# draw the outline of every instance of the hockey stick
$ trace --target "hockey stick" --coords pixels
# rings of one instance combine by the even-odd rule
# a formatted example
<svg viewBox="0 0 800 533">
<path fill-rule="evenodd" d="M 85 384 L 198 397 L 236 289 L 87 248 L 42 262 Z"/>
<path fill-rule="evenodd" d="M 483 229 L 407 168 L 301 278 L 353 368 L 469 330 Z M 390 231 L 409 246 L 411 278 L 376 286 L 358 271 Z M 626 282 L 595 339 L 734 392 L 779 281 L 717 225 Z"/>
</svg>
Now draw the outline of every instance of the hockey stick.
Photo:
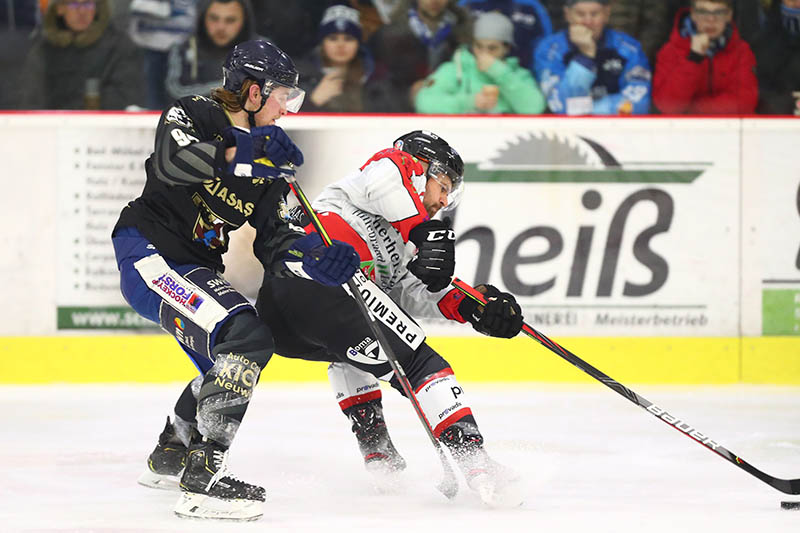
<svg viewBox="0 0 800 533">
<path fill-rule="evenodd" d="M 522 331 L 543 346 L 600 382 L 662 421 L 673 427 L 726 460 L 730 462 L 774 488 L 784 493 L 796 495 L 800 493 L 800 479 L 787 480 L 773 477 L 754 467 L 683 420 L 669 413 L 664 409 L 649 401 L 610 377 L 553 341 L 527 324 L 523 322 Z M 453 278 L 451 284 L 457 289 L 472 299 L 485 304 L 486 300 L 480 292 L 457 278 Z"/>
<path fill-rule="evenodd" d="M 414 391 L 404 371 L 379 325 L 369 310 L 353 278 L 347 281 L 347 285 L 359 308 L 366 320 L 372 333 L 384 351 L 395 375 L 404 393 L 411 403 L 428 436 L 436 449 L 444 471 L 442 480 L 437 486 L 438 490 L 449 499 L 454 498 L 458 491 L 458 483 L 455 473 L 442 448 L 441 444 L 434 435 L 429 422 L 424 414 Z M 300 187 L 294 175 L 287 175 L 285 178 L 304 211 L 311 221 L 314 228 L 321 237 L 326 246 L 330 246 L 332 242 L 312 206 Z"/>
</svg>

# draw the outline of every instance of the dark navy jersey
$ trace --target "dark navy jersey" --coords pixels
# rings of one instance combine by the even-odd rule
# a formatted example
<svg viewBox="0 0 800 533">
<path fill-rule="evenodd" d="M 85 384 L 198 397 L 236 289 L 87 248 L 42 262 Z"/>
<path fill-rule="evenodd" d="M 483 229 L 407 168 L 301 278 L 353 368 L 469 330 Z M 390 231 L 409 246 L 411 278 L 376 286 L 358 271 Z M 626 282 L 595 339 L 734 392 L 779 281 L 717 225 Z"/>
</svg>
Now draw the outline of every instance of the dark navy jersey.
<svg viewBox="0 0 800 533">
<path fill-rule="evenodd" d="M 227 171 L 223 131 L 233 124 L 219 103 L 203 96 L 188 96 L 177 100 L 161 115 L 156 132 L 154 151 L 145 163 L 146 183 L 141 196 L 124 207 L 116 227 L 135 227 L 154 244 L 161 254 L 177 262 L 197 264 L 223 271 L 222 255 L 228 248 L 230 232 L 249 222 L 257 231 L 255 250 L 268 272 L 277 259 L 300 234 L 290 228 L 283 216 L 288 185 L 282 180 L 272 181 L 262 178 L 238 177 Z"/>
</svg>

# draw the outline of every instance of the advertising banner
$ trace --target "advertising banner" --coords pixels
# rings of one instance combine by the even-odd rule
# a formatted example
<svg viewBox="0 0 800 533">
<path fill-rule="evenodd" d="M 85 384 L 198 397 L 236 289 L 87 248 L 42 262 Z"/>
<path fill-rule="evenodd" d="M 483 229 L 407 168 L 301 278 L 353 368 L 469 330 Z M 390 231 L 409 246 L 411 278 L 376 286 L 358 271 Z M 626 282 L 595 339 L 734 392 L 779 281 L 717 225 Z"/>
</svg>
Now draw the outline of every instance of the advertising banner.
<svg viewBox="0 0 800 533">
<path fill-rule="evenodd" d="M 142 318 L 127 305 L 120 293 L 118 271 L 111 242 L 111 233 L 123 207 L 141 193 L 145 182 L 144 162 L 152 150 L 154 128 L 113 126 L 115 127 L 63 127 L 58 131 L 56 175 L 58 190 L 57 204 L 59 215 L 56 264 L 57 292 L 57 329 L 122 329 L 153 328 L 157 326 Z"/>
<path fill-rule="evenodd" d="M 769 120 L 765 121 L 747 120 L 743 124 L 743 172 L 742 195 L 744 199 L 742 215 L 743 261 L 742 275 L 743 297 L 747 304 L 742 307 L 742 329 L 745 336 L 800 336 L 800 159 L 796 154 L 800 133 L 792 121 Z"/>
<path fill-rule="evenodd" d="M 417 128 L 438 132 L 460 151 L 466 164 L 464 198 L 449 214 L 457 235 L 457 275 L 470 284 L 491 283 L 516 295 L 530 324 L 554 336 L 674 337 L 722 337 L 800 334 L 800 167 L 790 155 L 799 135 L 795 120 L 554 118 L 384 117 L 286 117 L 284 126 L 308 156 L 297 176 L 311 198 L 325 185 L 360 167 L 375 151 L 389 146 L 397 136 Z M 79 117 L 53 119 L 53 179 L 57 195 L 40 209 L 55 212 L 55 328 L 40 325 L 32 334 L 50 335 L 56 330 L 103 330 L 153 328 L 129 309 L 121 295 L 110 235 L 122 206 L 142 192 L 145 160 L 152 149 L 156 116 L 119 116 L 90 120 Z M 225 275 L 252 299 L 260 281 L 260 270 L 249 246 L 252 230 L 234 232 Z M 447 335 L 471 334 L 470 328 L 443 328 Z M 12 164 L 24 165 L 23 152 L 11 152 Z"/>
</svg>

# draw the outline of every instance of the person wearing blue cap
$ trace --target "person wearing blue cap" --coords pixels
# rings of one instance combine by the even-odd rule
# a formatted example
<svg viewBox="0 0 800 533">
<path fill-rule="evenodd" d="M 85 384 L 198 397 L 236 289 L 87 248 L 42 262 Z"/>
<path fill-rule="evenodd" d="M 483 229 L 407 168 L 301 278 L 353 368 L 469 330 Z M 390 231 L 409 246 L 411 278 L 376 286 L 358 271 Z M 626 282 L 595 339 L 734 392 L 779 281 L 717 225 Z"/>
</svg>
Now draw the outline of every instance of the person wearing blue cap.
<svg viewBox="0 0 800 533">
<path fill-rule="evenodd" d="M 371 78 L 374 71 L 374 61 L 367 48 L 362 45 L 362 29 L 359 12 L 355 9 L 344 5 L 335 5 L 326 9 L 321 20 L 318 32 L 319 44 L 310 54 L 298 61 L 298 69 L 301 74 L 301 87 L 309 94 L 304 110 L 308 111 L 353 113 L 386 110 L 386 105 L 380 90 L 375 90 Z"/>
<path fill-rule="evenodd" d="M 648 60 L 639 42 L 631 36 L 607 27 L 610 15 L 609 0 L 566 0 L 564 10 L 568 28 L 543 39 L 536 48 L 534 66 L 536 76 L 546 96 L 550 110 L 557 114 L 584 115 L 645 114 L 649 112 L 651 93 L 651 72 Z"/>
</svg>

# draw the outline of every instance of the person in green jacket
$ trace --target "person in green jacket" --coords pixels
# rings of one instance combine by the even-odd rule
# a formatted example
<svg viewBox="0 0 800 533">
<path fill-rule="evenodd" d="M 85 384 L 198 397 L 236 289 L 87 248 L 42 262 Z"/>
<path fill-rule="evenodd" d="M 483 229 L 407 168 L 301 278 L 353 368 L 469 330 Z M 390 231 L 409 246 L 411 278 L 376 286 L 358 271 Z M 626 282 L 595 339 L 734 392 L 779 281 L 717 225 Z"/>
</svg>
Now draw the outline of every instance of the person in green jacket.
<svg viewBox="0 0 800 533">
<path fill-rule="evenodd" d="M 442 64 L 425 82 L 415 97 L 416 111 L 420 113 L 437 114 L 469 114 L 473 113 L 512 114 L 541 114 L 545 109 L 545 100 L 530 70 L 520 66 L 518 59 L 509 55 L 513 41 L 513 25 L 509 18 L 497 12 L 486 12 L 475 20 L 472 47 L 462 47 L 455 52 L 451 61 Z"/>
</svg>

